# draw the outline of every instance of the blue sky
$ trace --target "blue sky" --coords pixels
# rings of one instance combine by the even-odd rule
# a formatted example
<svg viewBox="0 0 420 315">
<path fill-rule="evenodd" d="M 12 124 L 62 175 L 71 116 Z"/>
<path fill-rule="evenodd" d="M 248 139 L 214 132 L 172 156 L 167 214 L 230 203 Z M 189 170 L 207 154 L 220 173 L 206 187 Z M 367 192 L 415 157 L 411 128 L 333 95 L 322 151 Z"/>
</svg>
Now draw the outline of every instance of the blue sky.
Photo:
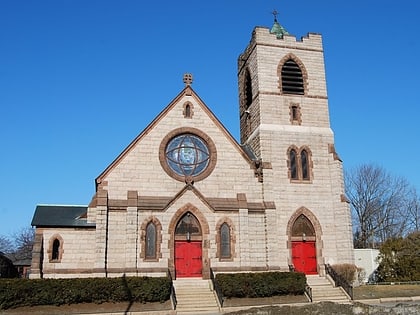
<svg viewBox="0 0 420 315">
<path fill-rule="evenodd" d="M 183 89 L 182 76 L 186 71 L 194 74 L 193 88 L 235 137 L 239 137 L 237 82 L 237 58 L 249 42 L 254 26 L 272 27 L 272 9 L 279 11 L 278 20 L 289 32 L 299 38 L 312 31 L 323 35 L 331 124 L 335 134 L 336 148 L 347 170 L 364 163 L 378 164 L 394 175 L 404 177 L 420 192 L 419 166 L 420 104 L 418 95 L 420 66 L 419 22 L 420 2 L 415 0 L 293 1 L 220 0 L 210 1 L 156 1 L 58 0 L 44 1 L 1 0 L 0 5 L 0 132 L 2 147 L 0 159 L 0 235 L 8 235 L 30 225 L 35 206 L 39 204 L 88 204 L 95 191 L 94 180 L 147 125 Z"/>
</svg>

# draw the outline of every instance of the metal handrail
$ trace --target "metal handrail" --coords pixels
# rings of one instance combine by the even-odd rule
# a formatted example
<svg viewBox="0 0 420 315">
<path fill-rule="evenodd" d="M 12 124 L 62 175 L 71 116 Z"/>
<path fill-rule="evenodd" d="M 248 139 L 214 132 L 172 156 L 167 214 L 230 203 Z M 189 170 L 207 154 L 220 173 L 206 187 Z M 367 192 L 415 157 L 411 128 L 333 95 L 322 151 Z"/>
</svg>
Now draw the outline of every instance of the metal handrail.
<svg viewBox="0 0 420 315">
<path fill-rule="evenodd" d="M 310 300 L 311 304 L 313 301 L 312 292 L 312 288 L 307 284 L 305 284 L 305 286 L 304 290 L 306 294 Z"/>
<path fill-rule="evenodd" d="M 222 307 L 223 307 L 224 298 L 221 290 L 216 280 L 215 279 L 214 274 L 212 268 L 210 268 L 210 278 L 212 282 L 213 288 L 215 290 L 216 294 L 217 297 L 221 308 Z"/>
<path fill-rule="evenodd" d="M 170 271 L 168 268 L 167 272 L 167 276 L 170 280 L 171 285 L 170 292 L 170 296 L 173 306 L 174 310 L 176 309 L 177 303 L 176 295 L 175 290 L 173 283 L 173 279 Z"/>
<path fill-rule="evenodd" d="M 353 301 L 353 288 L 351 284 L 344 278 L 340 275 L 328 264 L 325 265 L 326 274 L 328 275 L 334 280 L 335 286 L 339 286 L 343 288 L 344 290 Z"/>
</svg>

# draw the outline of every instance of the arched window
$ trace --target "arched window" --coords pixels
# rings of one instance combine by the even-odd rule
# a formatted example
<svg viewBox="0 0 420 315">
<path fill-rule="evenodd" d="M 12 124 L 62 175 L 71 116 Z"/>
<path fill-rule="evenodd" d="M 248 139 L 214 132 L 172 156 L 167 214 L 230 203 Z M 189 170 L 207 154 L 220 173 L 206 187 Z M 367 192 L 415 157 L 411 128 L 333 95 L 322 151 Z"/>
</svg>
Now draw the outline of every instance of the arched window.
<svg viewBox="0 0 420 315">
<path fill-rule="evenodd" d="M 192 103 L 188 102 L 187 102 L 183 104 L 184 109 L 183 112 L 184 118 L 192 118 L 193 114 L 193 107 Z"/>
<path fill-rule="evenodd" d="M 307 180 L 309 179 L 308 160 L 308 155 L 306 151 L 307 150 L 302 150 L 301 153 L 301 157 L 302 175 L 302 179 Z"/>
<path fill-rule="evenodd" d="M 175 236 L 181 237 L 186 240 L 189 241 L 196 239 L 196 237 L 200 237 L 201 235 L 201 229 L 200 224 L 196 217 L 190 212 L 187 212 L 179 221 L 175 229 Z"/>
<path fill-rule="evenodd" d="M 139 238 L 140 244 L 140 256 L 143 260 L 148 261 L 158 261 L 162 257 L 161 250 L 162 236 L 161 234 L 162 228 L 161 224 L 157 218 L 152 216 L 146 218 L 143 222 L 140 227 L 140 233 Z"/>
<path fill-rule="evenodd" d="M 250 73 L 248 69 L 246 70 L 245 79 L 244 89 L 245 99 L 245 108 L 248 109 L 252 102 L 253 97 L 252 92 L 252 85 Z"/>
<path fill-rule="evenodd" d="M 290 122 L 294 125 L 299 125 L 302 123 L 301 114 L 300 105 L 296 103 L 292 103 L 289 107 L 290 109 Z"/>
<path fill-rule="evenodd" d="M 314 227 L 308 218 L 303 214 L 301 214 L 295 221 L 293 224 L 292 231 L 292 237 L 297 238 L 301 238 L 305 240 L 309 240 L 307 238 L 314 240 L 315 236 L 315 231 Z"/>
<path fill-rule="evenodd" d="M 302 72 L 299 66 L 293 59 L 289 59 L 284 63 L 282 67 L 281 72 L 282 92 L 287 94 L 291 94 L 304 95 L 304 84 L 303 79 Z"/>
<path fill-rule="evenodd" d="M 290 173 L 291 179 L 298 179 L 297 163 L 297 159 L 296 152 L 293 148 L 289 153 L 290 167 Z"/>
<path fill-rule="evenodd" d="M 58 261 L 60 257 L 60 241 L 57 239 L 56 238 L 53 242 L 52 249 L 52 253 L 51 260 L 56 261 Z"/>
<path fill-rule="evenodd" d="M 220 257 L 223 258 L 231 258 L 231 243 L 230 228 L 228 224 L 227 223 L 223 223 L 220 229 Z"/>
<path fill-rule="evenodd" d="M 147 225 L 146 230 L 146 259 L 155 259 L 156 257 L 156 247 L 157 249 L 156 242 L 156 238 L 157 240 L 156 233 L 156 226 L 152 223 L 154 222 L 151 222 Z"/>
<path fill-rule="evenodd" d="M 311 180 L 311 154 L 308 148 L 305 147 L 298 149 L 294 147 L 289 149 L 288 154 L 289 162 L 288 160 L 289 168 L 289 173 L 290 179 L 296 182 L 307 182 Z"/>
</svg>

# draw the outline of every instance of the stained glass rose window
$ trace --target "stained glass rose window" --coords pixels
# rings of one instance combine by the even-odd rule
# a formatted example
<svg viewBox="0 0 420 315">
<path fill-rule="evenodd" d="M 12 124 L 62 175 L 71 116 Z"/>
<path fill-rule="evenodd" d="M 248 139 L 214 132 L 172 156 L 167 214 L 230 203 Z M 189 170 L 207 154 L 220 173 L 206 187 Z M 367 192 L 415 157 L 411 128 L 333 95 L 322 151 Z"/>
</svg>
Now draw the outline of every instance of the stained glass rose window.
<svg viewBox="0 0 420 315">
<path fill-rule="evenodd" d="M 205 171 L 209 164 L 210 156 L 209 148 L 201 138 L 193 134 L 188 134 L 179 135 L 171 139 L 168 143 L 165 150 L 165 155 L 168 166 L 177 174 L 181 176 L 196 176 Z"/>
</svg>

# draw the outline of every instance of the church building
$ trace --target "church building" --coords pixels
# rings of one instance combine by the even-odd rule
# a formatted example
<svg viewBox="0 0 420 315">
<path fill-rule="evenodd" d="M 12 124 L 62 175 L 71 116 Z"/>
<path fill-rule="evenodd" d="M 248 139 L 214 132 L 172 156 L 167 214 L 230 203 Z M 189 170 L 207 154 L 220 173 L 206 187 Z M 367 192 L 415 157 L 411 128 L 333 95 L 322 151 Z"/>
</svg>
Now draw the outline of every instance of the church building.
<svg viewBox="0 0 420 315">
<path fill-rule="evenodd" d="M 350 209 L 344 191 L 342 162 L 335 149 L 333 132 L 330 124 L 322 39 L 320 34 L 310 33 L 298 40 L 287 32 L 275 19 L 272 28 L 255 27 L 250 41 L 238 59 L 238 74 L 240 142 L 233 137 L 193 88 L 192 74 L 185 74 L 183 79 L 185 86 L 148 126 L 135 138 L 95 180 L 96 190 L 88 206 L 55 205 L 37 205 L 32 222 L 36 229 L 30 278 L 110 277 L 123 276 L 164 276 L 169 270 L 174 278 L 189 277 L 209 278 L 211 273 L 234 272 L 290 271 L 290 267 L 307 274 L 324 274 L 324 264 L 354 263 Z"/>
</svg>

